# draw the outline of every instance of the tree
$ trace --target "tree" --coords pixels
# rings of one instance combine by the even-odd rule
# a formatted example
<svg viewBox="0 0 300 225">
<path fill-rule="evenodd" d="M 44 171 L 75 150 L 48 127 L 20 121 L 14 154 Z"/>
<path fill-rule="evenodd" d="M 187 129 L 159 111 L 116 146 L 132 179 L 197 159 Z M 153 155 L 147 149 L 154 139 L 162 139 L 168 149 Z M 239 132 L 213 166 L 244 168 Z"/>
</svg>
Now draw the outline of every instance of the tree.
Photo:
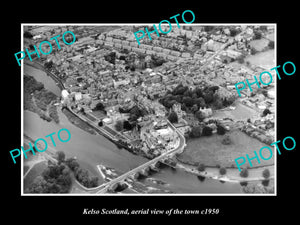
<svg viewBox="0 0 300 225">
<path fill-rule="evenodd" d="M 188 89 L 182 94 L 187 97 L 192 97 L 193 93 L 193 91 L 192 91 Z"/>
<path fill-rule="evenodd" d="M 214 28 L 214 26 L 204 26 L 204 30 L 205 32 L 209 32 L 213 30 Z"/>
<path fill-rule="evenodd" d="M 104 106 L 101 102 L 98 102 L 95 107 L 94 110 L 101 110 L 99 111 L 104 110 L 105 107 Z"/>
<path fill-rule="evenodd" d="M 134 72 L 135 70 L 135 66 L 131 65 L 130 67 L 130 71 Z"/>
<path fill-rule="evenodd" d="M 197 104 L 194 104 L 191 109 L 191 110 L 193 113 L 197 112 L 199 108 L 198 108 Z"/>
<path fill-rule="evenodd" d="M 118 131 L 122 131 L 123 129 L 123 121 L 122 120 L 118 120 L 115 125 L 115 129 Z"/>
<path fill-rule="evenodd" d="M 46 69 L 48 69 L 52 68 L 53 64 L 53 62 L 51 61 L 48 62 L 47 60 L 44 64 L 44 67 L 45 65 Z"/>
<path fill-rule="evenodd" d="M 218 97 L 217 97 L 214 102 L 213 105 L 215 108 L 216 109 L 222 109 L 223 107 L 223 101 Z"/>
<path fill-rule="evenodd" d="M 92 177 L 92 179 L 89 175 L 89 172 L 87 170 L 80 168 L 76 170 L 75 175 L 76 179 L 83 185 L 88 188 L 94 187 L 98 186 L 98 177 Z"/>
<path fill-rule="evenodd" d="M 255 55 L 258 51 L 253 47 L 249 50 L 251 51 L 251 55 Z"/>
<path fill-rule="evenodd" d="M 219 88 L 219 86 L 210 86 L 208 89 L 208 90 L 213 92 L 214 94 L 216 90 L 217 91 Z"/>
<path fill-rule="evenodd" d="M 177 123 L 178 121 L 178 116 L 176 112 L 172 111 L 171 111 L 168 117 L 168 120 L 172 123 Z"/>
<path fill-rule="evenodd" d="M 93 187 L 97 187 L 98 185 L 98 179 L 99 181 L 98 177 L 92 177 L 90 181 L 90 186 Z"/>
<path fill-rule="evenodd" d="M 266 180 L 262 180 L 262 182 L 261 182 L 263 186 L 268 186 L 269 185 L 269 181 L 271 180 L 268 179 L 264 179 Z"/>
<path fill-rule="evenodd" d="M 264 110 L 262 114 L 263 118 L 264 117 L 269 114 L 271 114 L 271 111 L 267 108 L 265 109 Z"/>
<path fill-rule="evenodd" d="M 231 28 L 230 31 L 230 36 L 234 37 L 235 36 L 238 34 L 238 30 L 235 28 Z"/>
<path fill-rule="evenodd" d="M 207 126 L 205 126 L 202 131 L 202 135 L 205 136 L 211 136 L 212 134 L 212 128 L 211 128 Z"/>
<path fill-rule="evenodd" d="M 230 136 L 227 134 L 226 134 L 222 141 L 222 144 L 227 145 L 231 144 L 232 142 Z"/>
<path fill-rule="evenodd" d="M 109 55 L 104 56 L 104 59 L 109 62 L 113 64 L 115 64 L 116 54 L 115 52 L 112 52 L 108 54 Z"/>
<path fill-rule="evenodd" d="M 206 93 L 205 92 L 204 97 L 205 103 L 208 104 L 213 102 L 213 93 L 214 92 L 210 91 Z"/>
<path fill-rule="evenodd" d="M 246 181 L 240 181 L 240 185 L 243 186 L 247 186 L 248 182 Z"/>
<path fill-rule="evenodd" d="M 261 39 L 262 37 L 262 32 L 259 30 L 254 30 L 254 39 Z"/>
<path fill-rule="evenodd" d="M 48 167 L 42 172 L 41 176 L 38 176 L 30 186 L 27 191 L 31 193 L 65 193 L 69 192 L 72 182 L 72 180 L 70 174 L 70 169 L 63 163 L 59 164 L 48 164 Z"/>
<path fill-rule="evenodd" d="M 85 114 L 85 111 L 83 107 L 81 107 L 79 111 L 80 112 L 83 114 Z"/>
<path fill-rule="evenodd" d="M 248 170 L 245 168 L 244 167 L 240 173 L 240 176 L 245 178 L 248 177 Z"/>
<path fill-rule="evenodd" d="M 24 38 L 29 38 L 29 39 L 33 38 L 33 36 L 29 31 L 25 31 L 24 34 Z"/>
<path fill-rule="evenodd" d="M 196 87 L 194 90 L 194 91 L 197 95 L 198 97 L 202 97 L 203 95 L 202 91 L 200 87 Z"/>
<path fill-rule="evenodd" d="M 246 61 L 244 61 L 245 56 L 241 55 L 237 57 L 236 60 L 241 64 L 242 64 Z"/>
<path fill-rule="evenodd" d="M 264 32 L 267 32 L 267 26 L 260 26 L 260 30 Z"/>
<path fill-rule="evenodd" d="M 183 97 L 183 103 L 188 107 L 192 107 L 193 105 L 193 99 L 191 97 L 187 96 L 188 97 Z"/>
<path fill-rule="evenodd" d="M 198 111 L 195 113 L 195 117 L 200 121 L 201 121 L 205 118 L 204 114 L 200 111 Z"/>
<path fill-rule="evenodd" d="M 262 173 L 263 177 L 266 179 L 268 179 L 270 177 L 270 173 L 269 169 L 265 169 Z"/>
<path fill-rule="evenodd" d="M 217 134 L 222 135 L 224 135 L 226 131 L 226 130 L 223 126 L 218 124 L 217 127 Z"/>
<path fill-rule="evenodd" d="M 202 163 L 200 163 L 197 168 L 199 172 L 201 172 L 205 171 L 205 165 Z"/>
<path fill-rule="evenodd" d="M 132 130 L 133 128 L 133 127 L 129 121 L 127 120 L 125 120 L 123 124 L 123 128 L 126 130 Z"/>
<path fill-rule="evenodd" d="M 56 152 L 56 157 L 59 163 L 66 161 L 65 160 L 65 153 L 63 151 L 60 151 Z"/>
<path fill-rule="evenodd" d="M 219 170 L 220 175 L 225 175 L 226 173 L 227 172 L 225 167 L 221 167 Z"/>
<path fill-rule="evenodd" d="M 65 160 L 65 164 L 74 172 L 80 167 L 79 163 L 77 162 L 75 158 L 70 158 Z"/>
<path fill-rule="evenodd" d="M 200 108 L 202 108 L 206 107 L 205 101 L 202 97 L 198 97 L 200 98 L 194 99 L 194 104 L 198 104 L 196 105 Z"/>
<path fill-rule="evenodd" d="M 192 127 L 190 135 L 192 137 L 200 137 L 201 135 L 201 127 L 199 126 L 196 126 Z"/>
</svg>

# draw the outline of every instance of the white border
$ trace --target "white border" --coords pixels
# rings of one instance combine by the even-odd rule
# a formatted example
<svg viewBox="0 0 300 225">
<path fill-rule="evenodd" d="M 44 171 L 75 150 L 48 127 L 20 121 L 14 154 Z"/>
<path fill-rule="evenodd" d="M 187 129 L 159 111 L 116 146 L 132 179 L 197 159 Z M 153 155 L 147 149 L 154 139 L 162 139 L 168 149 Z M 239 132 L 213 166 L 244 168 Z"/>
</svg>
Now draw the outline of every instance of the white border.
<svg viewBox="0 0 300 225">
<path fill-rule="evenodd" d="M 83 194 L 76 194 L 72 193 L 66 194 L 36 194 L 28 193 L 24 194 L 23 173 L 23 157 L 21 157 L 21 196 L 251 196 L 277 196 L 277 154 L 273 154 L 275 155 L 274 162 L 275 171 L 274 172 L 274 194 L 259 194 L 221 193 L 204 193 L 194 194 L 187 193 L 165 194 L 157 194 L 159 193 L 151 194 L 139 194 L 141 193 L 133 194 Z M 154 24 L 152 23 L 102 23 L 57 23 L 21 23 L 21 50 L 24 49 L 23 42 L 23 26 L 80 26 L 143 26 L 141 25 L 150 26 Z M 253 26 L 258 25 L 262 26 L 265 25 L 274 25 L 274 39 L 275 47 L 274 45 L 275 59 L 275 67 L 277 64 L 277 23 L 200 23 L 202 24 L 197 23 L 193 24 L 182 24 L 185 26 L 210 26 L 245 25 Z M 23 115 L 24 109 L 23 104 L 23 79 L 24 65 L 22 60 L 21 65 L 21 146 L 23 146 L 23 135 L 24 128 Z M 275 114 L 275 140 L 277 140 L 277 76 L 275 76 Z M 172 25 L 176 25 L 176 23 L 171 23 Z M 274 151 L 275 153 L 275 146 Z"/>
</svg>

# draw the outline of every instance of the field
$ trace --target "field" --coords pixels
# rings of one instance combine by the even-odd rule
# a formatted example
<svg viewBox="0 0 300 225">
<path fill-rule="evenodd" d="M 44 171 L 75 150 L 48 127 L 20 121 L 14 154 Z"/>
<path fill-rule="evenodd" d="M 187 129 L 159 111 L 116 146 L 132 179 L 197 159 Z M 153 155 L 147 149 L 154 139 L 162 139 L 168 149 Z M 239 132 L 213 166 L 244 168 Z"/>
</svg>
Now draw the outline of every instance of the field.
<svg viewBox="0 0 300 225">
<path fill-rule="evenodd" d="M 236 102 L 235 106 L 237 107 L 233 110 L 218 110 L 214 112 L 214 117 L 217 118 L 223 118 L 227 117 L 231 118 L 235 120 L 247 120 L 247 119 L 252 117 L 258 115 L 258 111 L 257 113 L 255 110 L 248 107 L 239 102 Z"/>
<path fill-rule="evenodd" d="M 252 40 L 250 43 L 250 46 L 260 52 L 261 51 L 262 51 L 268 46 L 269 40 L 265 39 L 261 38 L 263 39 L 256 40 Z"/>
<path fill-rule="evenodd" d="M 266 50 L 268 51 L 261 52 L 254 55 L 251 55 L 245 58 L 245 61 L 248 61 L 250 64 L 255 65 L 256 65 L 268 68 L 273 68 L 275 65 L 275 61 L 274 50 Z"/>
<path fill-rule="evenodd" d="M 259 149 L 267 145 L 255 139 L 250 137 L 246 134 L 241 131 L 237 130 L 232 131 L 228 132 L 232 141 L 231 145 L 225 145 L 221 143 L 224 137 L 223 135 L 214 134 L 208 137 L 202 137 L 188 140 L 186 149 L 184 151 L 178 158 L 180 161 L 185 162 L 190 164 L 201 163 L 205 164 L 207 166 L 216 166 L 218 165 L 226 167 L 237 167 L 234 160 L 239 157 L 247 157 L 244 155 L 248 154 L 251 159 L 254 155 L 255 150 L 259 155 Z M 274 155 L 271 159 L 266 161 L 261 159 L 259 165 L 257 160 L 252 160 L 253 167 L 261 166 L 270 165 L 274 164 Z M 250 167 L 248 160 L 244 165 L 244 167 Z M 267 151 L 263 153 L 264 157 L 268 158 Z"/>
</svg>

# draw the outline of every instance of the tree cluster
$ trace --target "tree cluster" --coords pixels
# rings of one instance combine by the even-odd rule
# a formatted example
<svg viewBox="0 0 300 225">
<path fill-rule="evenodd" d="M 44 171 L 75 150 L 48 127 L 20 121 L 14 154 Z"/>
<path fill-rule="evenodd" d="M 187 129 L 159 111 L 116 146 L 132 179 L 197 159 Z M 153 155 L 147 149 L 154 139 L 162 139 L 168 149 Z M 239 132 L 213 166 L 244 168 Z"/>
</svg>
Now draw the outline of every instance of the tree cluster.
<svg viewBox="0 0 300 225">
<path fill-rule="evenodd" d="M 33 38 L 33 36 L 29 31 L 25 31 L 24 34 L 24 38 L 29 38 L 29 39 Z"/>
<path fill-rule="evenodd" d="M 81 168 L 79 164 L 76 159 L 72 158 L 68 158 L 70 159 L 65 160 L 65 164 L 69 167 L 72 172 L 73 170 L 76 179 L 84 186 L 88 188 L 97 187 L 98 185 L 98 177 L 91 177 L 89 176 L 89 172 L 85 169 Z"/>
<path fill-rule="evenodd" d="M 240 31 L 236 28 L 232 27 L 231 29 L 230 27 L 230 36 L 233 37 L 237 35 Z"/>
<path fill-rule="evenodd" d="M 47 60 L 44 64 L 44 67 L 47 69 L 51 69 L 53 65 L 53 62 L 51 61 L 48 62 Z"/>
<path fill-rule="evenodd" d="M 40 82 L 36 81 L 32 76 L 24 75 L 24 92 L 27 93 L 31 94 L 32 93 L 37 90 L 39 91 L 43 89 L 44 87 L 44 85 Z"/>
<path fill-rule="evenodd" d="M 216 90 L 220 89 L 219 88 L 218 86 L 213 86 L 202 88 L 198 87 L 193 90 L 191 90 L 186 86 L 181 85 L 183 84 L 179 84 L 178 86 L 173 89 L 173 91 L 169 92 L 163 97 L 159 100 L 161 104 L 165 106 L 166 108 L 170 108 L 176 103 L 180 103 L 184 105 L 183 108 L 184 111 L 189 110 L 187 109 L 192 110 L 196 112 L 201 107 L 205 107 L 210 105 L 214 103 L 218 97 L 215 94 Z"/>
<path fill-rule="evenodd" d="M 240 176 L 244 178 L 248 177 L 249 174 L 247 169 L 245 168 L 243 168 L 240 173 Z"/>
<path fill-rule="evenodd" d="M 120 132 L 121 131 L 122 131 L 124 126 L 123 125 L 123 121 L 121 120 L 120 120 L 116 121 L 116 122 L 115 126 L 114 126 L 116 130 Z"/>
<path fill-rule="evenodd" d="M 155 56 L 156 55 L 151 55 L 151 59 L 150 64 L 151 66 L 149 67 L 156 67 L 160 66 L 167 61 L 165 60 L 161 57 Z"/>
<path fill-rule="evenodd" d="M 70 170 L 67 165 L 63 163 L 57 164 L 48 163 L 48 167 L 43 171 L 41 175 L 36 177 L 34 181 L 26 191 L 26 192 L 31 193 L 68 193 L 70 189 L 72 182 L 70 174 Z"/>
<path fill-rule="evenodd" d="M 178 121 L 178 114 L 177 116 L 176 112 L 172 111 L 169 113 L 168 120 L 172 123 L 177 123 Z"/>
<path fill-rule="evenodd" d="M 53 118 L 58 124 L 59 120 L 55 106 L 50 105 L 49 110 L 49 116 L 45 114 L 47 114 L 47 107 L 52 101 L 57 99 L 57 96 L 51 92 L 45 89 L 44 90 L 44 85 L 41 83 L 36 81 L 33 77 L 26 75 L 24 75 L 24 109 L 30 110 L 36 113 L 43 119 L 48 121 L 49 123 Z M 34 101 L 33 103 L 33 99 L 34 97 Z"/>
<path fill-rule="evenodd" d="M 105 109 L 104 105 L 100 102 L 98 102 L 95 107 L 94 110 L 98 110 L 101 111 Z"/>
<path fill-rule="evenodd" d="M 196 138 L 202 136 L 211 136 L 212 134 L 213 129 L 211 127 L 207 126 L 196 125 L 191 128 L 191 131 L 189 135 L 192 138 Z"/>
<path fill-rule="evenodd" d="M 48 113 L 50 118 L 51 118 L 57 123 L 59 123 L 59 117 L 57 111 L 57 107 L 55 105 L 51 104 L 49 107 Z"/>
<path fill-rule="evenodd" d="M 137 119 L 146 115 L 147 113 L 148 112 L 144 109 L 139 108 L 137 105 L 136 105 L 129 109 L 125 109 L 121 107 L 119 107 L 119 112 L 122 113 L 129 113 L 130 115 L 128 119 L 129 120 L 126 120 L 122 121 L 124 129 L 129 130 L 133 129 L 137 124 Z"/>
<path fill-rule="evenodd" d="M 222 142 L 222 144 L 226 145 L 230 145 L 232 142 L 232 141 L 229 135 L 227 134 L 226 134 L 223 139 Z"/>
<path fill-rule="evenodd" d="M 260 30 L 254 30 L 253 34 L 254 32 L 254 40 L 259 39 L 263 38 L 262 37 L 262 31 Z"/>
<path fill-rule="evenodd" d="M 115 64 L 116 54 L 115 52 L 113 52 L 109 53 L 109 54 L 104 56 L 104 59 L 112 64 Z"/>
</svg>

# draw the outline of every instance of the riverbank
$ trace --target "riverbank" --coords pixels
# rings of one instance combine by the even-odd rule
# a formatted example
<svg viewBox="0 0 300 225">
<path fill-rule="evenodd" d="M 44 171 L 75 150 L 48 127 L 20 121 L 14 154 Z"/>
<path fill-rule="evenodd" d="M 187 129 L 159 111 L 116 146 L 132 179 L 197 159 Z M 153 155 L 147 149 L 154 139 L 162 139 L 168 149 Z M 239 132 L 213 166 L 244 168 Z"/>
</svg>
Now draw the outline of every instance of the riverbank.
<svg viewBox="0 0 300 225">
<path fill-rule="evenodd" d="M 238 169 L 230 168 L 226 168 L 226 174 L 224 175 L 220 175 L 220 169 L 216 167 L 205 167 L 205 170 L 200 172 L 197 168 L 196 166 L 189 165 L 182 163 L 178 162 L 176 167 L 179 169 L 182 169 L 186 171 L 194 174 L 198 176 L 202 176 L 208 178 L 224 181 L 236 183 L 243 182 L 262 181 L 266 179 L 262 176 L 262 172 L 266 169 L 269 169 L 270 173 L 270 177 L 267 179 L 274 179 L 274 166 L 267 166 L 256 168 L 248 169 L 249 174 L 248 177 L 241 177 Z"/>
<path fill-rule="evenodd" d="M 238 169 L 226 169 L 226 174 L 220 176 L 219 168 L 207 167 L 206 166 L 205 171 L 198 171 L 197 167 L 184 164 L 180 163 L 177 163 L 177 168 L 189 173 L 196 175 L 201 180 L 206 178 L 221 181 L 219 182 L 240 183 L 243 193 L 262 194 L 274 194 L 274 166 L 267 166 L 258 168 L 248 169 L 248 173 L 249 173 L 248 177 L 241 177 Z M 267 180 L 261 175 L 266 168 L 270 171 L 270 176 Z"/>
<path fill-rule="evenodd" d="M 254 154 L 253 151 L 261 148 L 265 146 L 265 144 L 254 138 L 249 136 L 243 132 L 238 129 L 234 129 L 226 133 L 229 137 L 230 143 L 226 144 L 223 142 L 225 135 L 212 134 L 211 136 L 204 136 L 197 138 L 192 138 L 188 139 L 186 148 L 184 150 L 181 154 L 177 155 L 177 160 L 182 163 L 197 166 L 200 164 L 211 167 L 216 167 L 237 168 L 235 161 L 236 158 L 243 156 L 247 154 L 250 156 Z M 257 167 L 274 165 L 274 158 L 266 161 L 263 159 L 259 165 L 257 161 L 252 161 L 253 167 Z M 240 167 L 246 168 L 250 164 L 246 163 Z"/>
<path fill-rule="evenodd" d="M 95 130 L 94 128 L 93 128 L 87 123 L 83 121 L 78 117 L 73 114 L 73 113 L 68 110 L 64 108 L 61 111 L 67 118 L 70 122 L 79 128 L 93 135 L 97 135 L 98 134 Z"/>
</svg>

